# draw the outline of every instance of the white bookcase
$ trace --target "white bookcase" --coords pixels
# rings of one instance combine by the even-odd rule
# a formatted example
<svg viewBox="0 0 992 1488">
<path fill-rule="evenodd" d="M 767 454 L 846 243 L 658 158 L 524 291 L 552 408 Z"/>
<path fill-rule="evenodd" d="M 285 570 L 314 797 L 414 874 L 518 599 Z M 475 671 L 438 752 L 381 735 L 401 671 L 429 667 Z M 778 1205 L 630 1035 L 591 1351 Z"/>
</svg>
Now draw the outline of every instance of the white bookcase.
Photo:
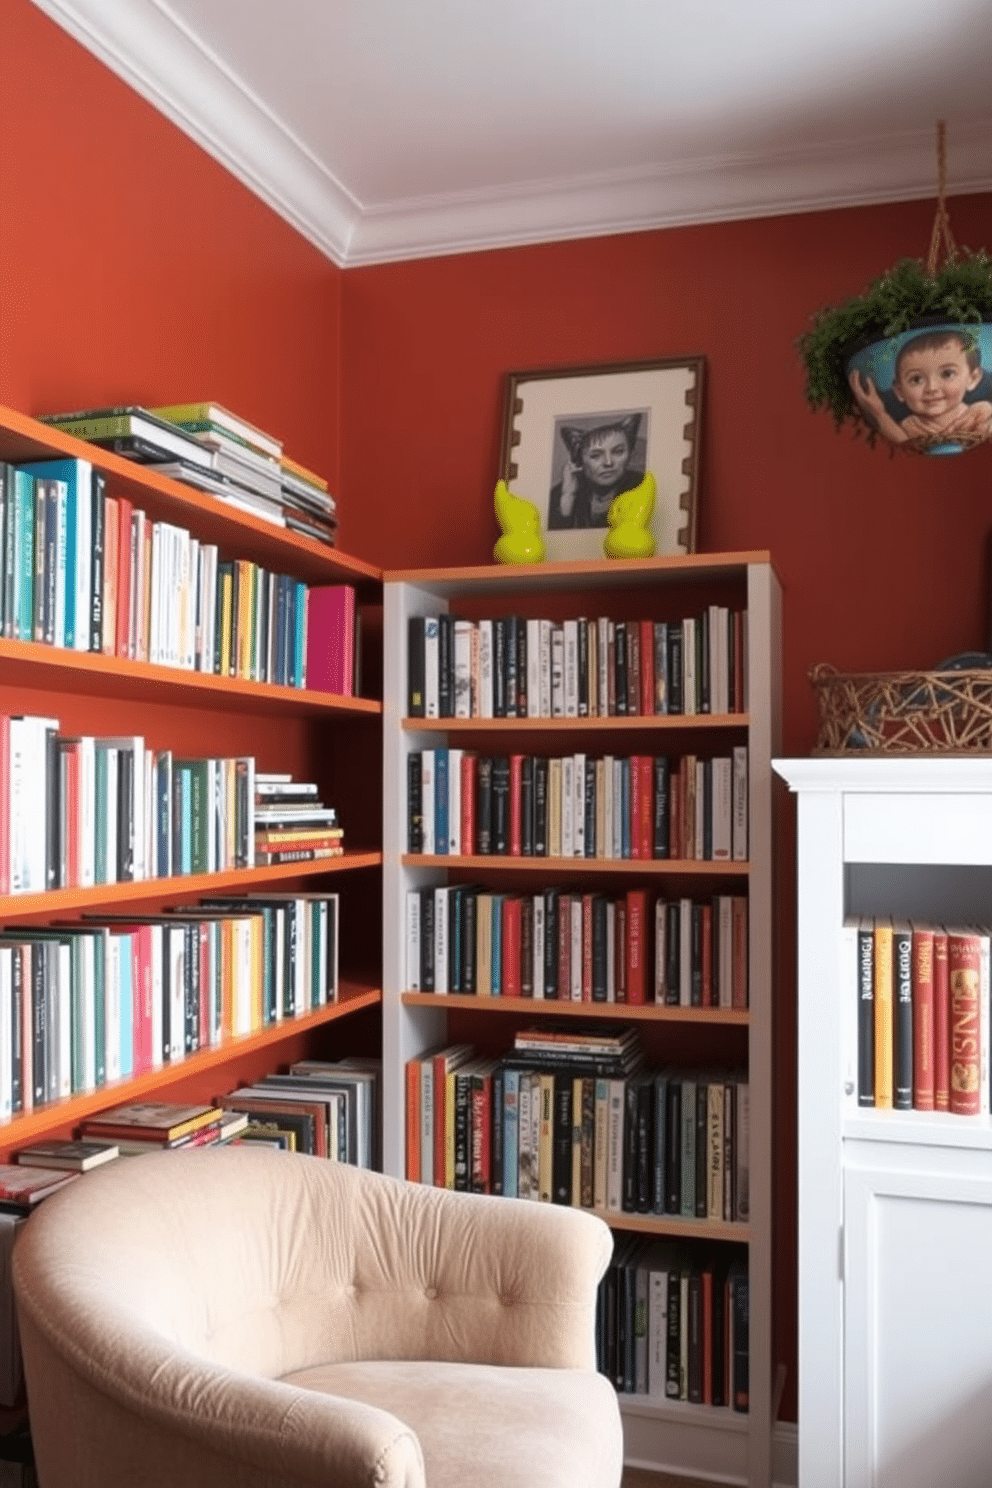
<svg viewBox="0 0 992 1488">
<path fill-rule="evenodd" d="M 856 1101 L 856 994 L 853 953 L 841 930 L 845 916 L 887 915 L 946 923 L 989 922 L 992 905 L 992 759 L 827 757 L 774 762 L 798 798 L 799 1488 L 978 1488 L 992 1477 L 992 1291 L 987 1280 L 992 1240 L 992 1124 L 988 1118 L 858 1108 Z"/>
<path fill-rule="evenodd" d="M 384 780 L 384 968 L 383 973 L 384 1159 L 387 1172 L 404 1172 L 405 1062 L 445 1039 L 469 1037 L 491 1051 L 509 1048 L 515 1027 L 541 1017 L 636 1019 L 650 1054 L 660 1064 L 670 1048 L 687 1063 L 726 1062 L 728 1052 L 747 1065 L 750 1087 L 750 1221 L 747 1225 L 683 1221 L 671 1216 L 607 1215 L 616 1230 L 748 1244 L 750 1286 L 750 1413 L 621 1394 L 628 1462 L 768 1487 L 773 1399 L 771 1339 L 772 1163 L 772 861 L 771 760 L 779 735 L 779 586 L 765 552 L 611 563 L 598 562 L 387 573 L 385 577 Z M 414 993 L 405 986 L 405 911 L 407 890 L 468 876 L 520 885 L 603 880 L 618 891 L 635 881 L 667 895 L 743 892 L 749 900 L 749 1008 L 744 1010 L 564 1003 L 544 1000 Z M 622 754 L 730 754 L 733 744 L 746 744 L 749 757 L 749 859 L 733 863 L 495 857 L 464 859 L 407 854 L 407 754 L 446 743 L 494 753 L 561 754 L 576 750 Z M 648 617 L 675 620 L 696 613 L 709 602 L 747 610 L 748 621 L 747 712 L 726 715 L 537 719 L 406 719 L 408 618 L 438 614 Z"/>
</svg>

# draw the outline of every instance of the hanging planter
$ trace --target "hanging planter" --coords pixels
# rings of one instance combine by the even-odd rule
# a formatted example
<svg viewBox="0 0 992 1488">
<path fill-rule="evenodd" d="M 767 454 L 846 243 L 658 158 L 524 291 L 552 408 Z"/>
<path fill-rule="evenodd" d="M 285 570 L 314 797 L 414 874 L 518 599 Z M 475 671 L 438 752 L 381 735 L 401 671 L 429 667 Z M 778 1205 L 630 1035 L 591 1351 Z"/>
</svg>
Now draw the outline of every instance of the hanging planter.
<svg viewBox="0 0 992 1488">
<path fill-rule="evenodd" d="M 798 343 L 806 372 L 806 397 L 812 408 L 830 411 L 838 428 L 849 422 L 873 443 L 879 435 L 894 446 L 929 455 L 955 454 L 992 439 L 992 259 L 984 249 L 973 252 L 955 245 L 946 208 L 945 125 L 938 123 L 938 204 L 927 261 L 906 258 L 881 275 L 864 292 L 837 307 L 821 310 Z"/>
</svg>

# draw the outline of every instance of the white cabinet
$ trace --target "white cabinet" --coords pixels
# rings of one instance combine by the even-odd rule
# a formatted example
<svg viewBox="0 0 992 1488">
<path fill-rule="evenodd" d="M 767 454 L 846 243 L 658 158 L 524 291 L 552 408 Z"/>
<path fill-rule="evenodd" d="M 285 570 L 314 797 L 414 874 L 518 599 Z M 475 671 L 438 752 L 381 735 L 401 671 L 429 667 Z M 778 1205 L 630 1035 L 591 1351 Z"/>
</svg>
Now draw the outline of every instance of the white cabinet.
<svg viewBox="0 0 992 1488">
<path fill-rule="evenodd" d="M 988 921 L 992 910 L 992 760 L 942 758 L 824 758 L 780 761 L 773 765 L 798 795 L 799 1481 L 801 1488 L 973 1488 L 992 1482 L 992 1206 L 992 1124 L 988 1118 L 858 1108 L 851 1086 L 856 1062 L 855 978 L 851 947 L 842 930 L 845 916 L 886 915 L 950 922 Z"/>
</svg>

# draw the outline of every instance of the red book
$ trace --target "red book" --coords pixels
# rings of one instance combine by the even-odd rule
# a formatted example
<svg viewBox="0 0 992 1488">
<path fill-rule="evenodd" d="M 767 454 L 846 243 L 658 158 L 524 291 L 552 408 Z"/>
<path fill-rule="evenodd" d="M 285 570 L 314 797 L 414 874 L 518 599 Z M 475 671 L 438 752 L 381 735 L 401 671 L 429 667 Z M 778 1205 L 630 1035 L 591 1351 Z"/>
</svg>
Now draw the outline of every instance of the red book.
<svg viewBox="0 0 992 1488">
<path fill-rule="evenodd" d="M 621 898 L 616 901 L 614 913 L 615 933 L 615 954 L 614 958 L 615 978 L 615 1002 L 626 1003 L 628 999 L 627 990 L 628 960 L 628 908 L 626 899 Z"/>
<path fill-rule="evenodd" d="M 975 1115 L 980 1113 L 980 1060 L 981 1056 L 980 1007 L 981 955 L 979 934 L 951 929 L 948 934 L 950 1085 L 950 1111 L 955 1114 Z"/>
<path fill-rule="evenodd" d="M 593 894 L 589 892 L 582 895 L 582 1002 L 592 1002 L 593 968 Z"/>
<path fill-rule="evenodd" d="M 471 1098 L 471 1153 L 469 1190 L 474 1193 L 490 1193 L 491 1153 L 492 1075 L 490 1070 L 484 1067 L 472 1075 Z"/>
<path fill-rule="evenodd" d="M 559 898 L 558 917 L 558 1000 L 570 1000 L 571 974 L 571 913 L 572 895 L 562 893 Z"/>
<path fill-rule="evenodd" d="M 946 931 L 937 928 L 934 932 L 933 961 L 934 1050 L 934 1110 L 939 1111 L 950 1111 L 950 1035 L 948 941 Z"/>
<path fill-rule="evenodd" d="M 630 854 L 632 858 L 639 859 L 643 856 L 640 826 L 642 808 L 641 801 L 643 786 L 643 778 L 640 767 L 640 756 L 631 756 L 630 762 Z"/>
<path fill-rule="evenodd" d="M 350 584 L 311 586 L 307 592 L 305 685 L 307 689 L 351 696 L 354 690 L 355 606 L 355 589 Z"/>
<path fill-rule="evenodd" d="M 702 949 L 701 972 L 701 1006 L 706 1007 L 715 1006 L 713 979 L 713 909 L 709 901 L 702 904 Z"/>
<path fill-rule="evenodd" d="M 420 1061 L 414 1058 L 407 1061 L 405 1068 L 405 1129 L 406 1179 L 411 1182 L 420 1182 L 420 1145 L 421 1141 L 420 1096 L 421 1082 Z"/>
<path fill-rule="evenodd" d="M 502 992 L 504 996 L 522 996 L 520 961 L 521 955 L 521 914 L 522 906 L 520 896 L 508 895 L 503 902 L 502 913 L 502 930 L 503 934 L 502 955 Z"/>
<path fill-rule="evenodd" d="M 930 1111 L 934 1110 L 933 967 L 934 934 L 932 929 L 914 926 L 912 932 L 912 1007 L 913 1029 L 913 1105 L 916 1110 Z"/>
<path fill-rule="evenodd" d="M 115 652 L 118 657 L 130 656 L 131 637 L 130 633 L 132 574 L 132 521 L 133 503 L 125 496 L 118 496 L 118 532 L 117 599 Z"/>
<path fill-rule="evenodd" d="M 713 1405 L 713 1302 L 714 1270 L 712 1260 L 704 1264 L 701 1274 L 701 1297 L 703 1364 L 703 1404 Z"/>
<path fill-rule="evenodd" d="M 522 829 L 521 816 L 522 772 L 523 754 L 510 754 L 509 759 L 509 854 L 519 857 L 522 853 Z"/>
<path fill-rule="evenodd" d="M 745 895 L 736 895 L 731 897 L 731 944 L 732 948 L 731 989 L 731 1007 L 745 1010 L 748 1006 L 748 901 Z"/>
<path fill-rule="evenodd" d="M 644 1004 L 647 1000 L 647 962 L 645 929 L 647 913 L 647 891 L 642 889 L 632 889 L 627 892 L 625 905 L 626 923 L 626 1001 L 631 1004 Z"/>
<path fill-rule="evenodd" d="M 640 778 L 639 813 L 636 819 L 636 830 L 640 847 L 639 858 L 650 859 L 653 855 L 653 834 L 654 800 L 653 780 L 654 772 L 653 760 L 651 756 L 637 756 L 632 765 L 632 770 L 636 765 Z M 632 832 L 635 829 L 632 818 Z"/>
<path fill-rule="evenodd" d="M 641 713 L 654 714 L 655 680 L 654 632 L 654 622 L 649 619 L 641 619 L 639 623 L 640 683 L 640 691 Z"/>
<path fill-rule="evenodd" d="M 461 805 L 460 838 L 462 855 L 473 855 L 476 849 L 475 829 L 476 762 L 478 756 L 467 750 L 462 755 L 460 764 L 461 778 L 461 790 L 460 799 Z"/>
<path fill-rule="evenodd" d="M 104 526 L 104 562 L 102 628 L 102 653 L 111 656 L 115 654 L 117 638 L 117 610 L 120 524 L 118 498 L 107 495 L 105 499 Z"/>
<path fill-rule="evenodd" d="M 626 634 L 627 710 L 627 716 L 637 716 L 642 712 L 641 699 L 640 644 L 640 635 L 637 621 L 632 621 L 627 623 Z"/>
</svg>

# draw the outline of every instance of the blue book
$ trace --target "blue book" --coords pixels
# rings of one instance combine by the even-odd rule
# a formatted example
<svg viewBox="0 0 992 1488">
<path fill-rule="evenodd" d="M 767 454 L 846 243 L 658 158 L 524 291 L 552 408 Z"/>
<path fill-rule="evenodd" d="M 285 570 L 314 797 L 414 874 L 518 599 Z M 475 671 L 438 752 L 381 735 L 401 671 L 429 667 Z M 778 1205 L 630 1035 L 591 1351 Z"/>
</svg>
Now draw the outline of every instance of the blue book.
<svg viewBox="0 0 992 1488">
<path fill-rule="evenodd" d="M 518 1197 L 519 1090 L 520 1071 L 508 1068 L 504 1072 L 503 1096 L 504 1112 L 503 1168 L 503 1196 Z"/>
<path fill-rule="evenodd" d="M 288 587 L 290 582 L 287 576 L 281 574 L 276 576 L 275 628 L 274 655 L 274 673 L 271 681 L 279 685 L 286 685 L 286 624 Z"/>
<path fill-rule="evenodd" d="M 68 649 L 90 650 L 90 606 L 92 566 L 92 547 L 93 475 L 91 462 L 81 459 L 65 458 L 30 463 L 23 467 L 34 475 L 54 478 L 64 483 L 66 488 L 64 553 L 65 597 L 65 629 L 64 644 Z"/>
<path fill-rule="evenodd" d="M 449 751 L 447 747 L 437 747 L 434 752 L 435 854 L 448 854 L 449 848 L 448 811 L 448 793 Z"/>
<path fill-rule="evenodd" d="M 133 980 L 133 933 L 127 932 L 120 935 L 119 975 L 120 987 L 120 1072 L 122 1079 L 133 1074 L 134 997 Z"/>
<path fill-rule="evenodd" d="M 302 581 L 294 581 L 295 599 L 294 628 L 294 648 L 292 674 L 289 680 L 290 685 L 300 688 L 304 687 L 305 679 L 306 632 L 307 600 L 307 585 Z"/>
<path fill-rule="evenodd" d="M 494 893 L 492 897 L 491 952 L 491 995 L 496 996 L 502 995 L 502 947 L 503 905 L 507 895 Z"/>
</svg>

